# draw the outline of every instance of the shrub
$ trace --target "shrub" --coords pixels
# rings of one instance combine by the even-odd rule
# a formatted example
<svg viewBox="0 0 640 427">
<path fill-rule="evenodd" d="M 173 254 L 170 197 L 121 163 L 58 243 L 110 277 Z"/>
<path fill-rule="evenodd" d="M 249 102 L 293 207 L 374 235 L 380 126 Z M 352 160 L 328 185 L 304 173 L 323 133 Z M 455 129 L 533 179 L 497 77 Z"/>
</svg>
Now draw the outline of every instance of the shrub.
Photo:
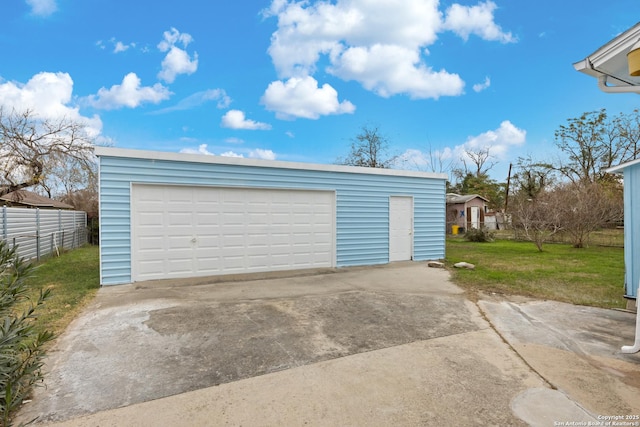
<svg viewBox="0 0 640 427">
<path fill-rule="evenodd" d="M 18 256 L 15 248 L 10 249 L 5 242 L 0 240 L 0 415 L 3 427 L 10 425 L 10 417 L 28 395 L 32 387 L 43 381 L 42 367 L 45 354 L 44 345 L 55 337 L 51 331 L 38 331 L 35 327 L 36 312 L 50 295 L 50 289 L 41 290 L 35 304 L 31 299 L 26 280 L 35 268 Z"/>
<path fill-rule="evenodd" d="M 466 231 L 465 235 L 465 239 L 472 242 L 493 242 L 495 238 L 495 233 L 491 231 L 484 227 L 476 229 L 477 228 L 470 228 Z"/>
</svg>

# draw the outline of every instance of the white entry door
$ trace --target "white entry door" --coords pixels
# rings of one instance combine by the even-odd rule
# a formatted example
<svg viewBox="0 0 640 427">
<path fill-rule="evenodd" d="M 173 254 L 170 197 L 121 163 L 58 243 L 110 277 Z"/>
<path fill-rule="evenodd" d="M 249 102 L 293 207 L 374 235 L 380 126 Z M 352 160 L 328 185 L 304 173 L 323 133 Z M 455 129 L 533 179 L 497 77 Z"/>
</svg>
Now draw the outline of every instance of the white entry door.
<svg viewBox="0 0 640 427">
<path fill-rule="evenodd" d="M 412 260 L 413 238 L 413 201 L 412 197 L 391 196 L 389 203 L 389 262 Z"/>
<path fill-rule="evenodd" d="M 290 190 L 149 185 L 135 185 L 132 190 L 132 272 L 134 281 L 280 270 L 285 270 L 334 266 L 335 193 L 327 191 Z"/>
<path fill-rule="evenodd" d="M 470 228 L 477 229 L 481 228 L 480 227 L 480 207 L 475 206 L 471 206 L 473 207 L 470 207 Z"/>
</svg>

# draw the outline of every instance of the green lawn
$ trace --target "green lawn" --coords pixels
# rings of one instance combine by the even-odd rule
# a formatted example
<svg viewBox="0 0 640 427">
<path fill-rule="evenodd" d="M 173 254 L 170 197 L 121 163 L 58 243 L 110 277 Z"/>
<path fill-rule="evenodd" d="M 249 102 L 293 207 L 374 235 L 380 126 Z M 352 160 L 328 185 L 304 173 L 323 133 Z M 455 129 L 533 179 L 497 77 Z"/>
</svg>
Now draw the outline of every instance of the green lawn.
<svg viewBox="0 0 640 427">
<path fill-rule="evenodd" d="M 50 258 L 40 263 L 36 268 L 32 276 L 27 279 L 35 294 L 41 288 L 52 288 L 52 296 L 38 313 L 38 327 L 49 329 L 57 334 L 61 333 L 82 308 L 92 299 L 99 287 L 99 254 L 97 246 L 84 246 L 84 247 L 63 253 L 58 257 Z"/>
<path fill-rule="evenodd" d="M 465 270 L 452 268 L 452 278 L 455 283 L 473 293 L 481 291 L 525 296 L 607 308 L 624 308 L 626 304 L 624 297 L 624 269 L 623 248 L 593 246 L 581 249 L 576 249 L 566 244 L 545 244 L 542 252 L 538 252 L 533 243 L 505 240 L 497 240 L 491 243 L 473 243 L 460 238 L 449 238 L 446 244 L 446 260 L 449 267 L 458 262 L 465 261 L 476 265 L 475 270 Z"/>
</svg>

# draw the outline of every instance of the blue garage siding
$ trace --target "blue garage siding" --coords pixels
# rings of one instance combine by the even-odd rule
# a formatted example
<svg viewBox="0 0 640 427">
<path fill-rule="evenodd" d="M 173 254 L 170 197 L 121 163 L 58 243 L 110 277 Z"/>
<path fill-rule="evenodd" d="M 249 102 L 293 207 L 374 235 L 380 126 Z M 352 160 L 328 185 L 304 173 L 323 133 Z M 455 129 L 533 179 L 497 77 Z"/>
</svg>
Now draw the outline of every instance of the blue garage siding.
<svg viewBox="0 0 640 427">
<path fill-rule="evenodd" d="M 400 195 L 412 196 L 414 200 L 414 260 L 443 259 L 445 248 L 445 180 L 443 176 L 400 172 L 396 175 L 369 173 L 364 168 L 355 173 L 355 168 L 331 168 L 341 170 L 313 170 L 323 168 L 313 164 L 306 169 L 297 164 L 294 168 L 274 167 L 284 162 L 264 162 L 264 167 L 258 162 L 245 162 L 250 164 L 225 164 L 191 161 L 196 156 L 175 155 L 176 160 L 161 160 L 149 158 L 151 153 L 141 151 L 139 156 L 124 157 L 120 154 L 109 156 L 109 150 L 120 153 L 124 150 L 99 149 L 100 163 L 101 265 L 102 284 L 127 283 L 131 281 L 131 238 L 130 195 L 132 183 L 145 183 L 231 187 L 330 190 L 336 192 L 336 263 L 338 267 L 346 266 L 382 264 L 388 262 L 389 230 L 389 197 Z M 190 161 L 180 161 L 187 157 Z"/>
<path fill-rule="evenodd" d="M 636 163 L 624 169 L 624 226 L 625 286 L 625 296 L 637 298 L 638 284 L 640 280 L 640 239 L 637 238 L 640 234 L 640 164 Z"/>
</svg>

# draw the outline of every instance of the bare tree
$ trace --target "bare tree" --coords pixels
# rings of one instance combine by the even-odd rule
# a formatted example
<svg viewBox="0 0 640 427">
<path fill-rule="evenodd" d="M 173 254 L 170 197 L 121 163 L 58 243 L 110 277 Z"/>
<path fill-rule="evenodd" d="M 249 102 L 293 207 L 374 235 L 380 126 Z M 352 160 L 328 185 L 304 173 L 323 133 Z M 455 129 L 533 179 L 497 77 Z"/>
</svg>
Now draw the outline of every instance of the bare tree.
<svg viewBox="0 0 640 427">
<path fill-rule="evenodd" d="M 573 247 L 582 248 L 588 246 L 590 234 L 595 231 L 610 223 L 619 221 L 623 214 L 623 202 L 622 191 L 614 185 L 606 183 L 598 183 L 581 182 L 577 183 L 568 183 L 558 187 L 554 191 L 555 199 L 553 209 L 559 220 L 559 226 L 570 236 Z"/>
<path fill-rule="evenodd" d="M 50 194 L 53 187 L 60 184 L 57 180 L 69 178 L 76 181 L 80 175 L 90 173 L 93 160 L 93 145 L 83 124 L 66 118 L 54 119 L 41 119 L 31 110 L 7 112 L 0 107 L 0 195 L 29 187 L 40 186 Z M 73 170 L 76 177 L 72 178 L 66 174 Z"/>
<path fill-rule="evenodd" d="M 398 156 L 389 156 L 388 151 L 389 142 L 386 136 L 382 135 L 377 127 L 363 126 L 360 133 L 352 140 L 350 151 L 346 158 L 339 158 L 336 163 L 346 165 L 376 168 L 388 168 L 392 166 L 396 160 Z"/>
<path fill-rule="evenodd" d="M 606 169 L 631 159 L 637 158 L 640 153 L 638 145 L 640 138 L 640 118 L 637 110 L 629 114 L 622 114 L 610 120 L 605 109 L 599 111 L 583 113 L 579 118 L 568 119 L 568 125 L 561 125 L 555 133 L 556 145 L 566 157 L 553 167 L 571 182 L 593 182 L 612 181 L 611 176 L 606 173 Z"/>
<path fill-rule="evenodd" d="M 624 151 L 621 156 L 620 163 L 640 158 L 640 110 L 636 109 L 628 114 L 621 113 L 615 120 L 615 123 Z"/>
<path fill-rule="evenodd" d="M 569 237 L 573 246 L 577 248 L 582 248 L 588 246 L 590 234 L 603 227 L 621 220 L 623 215 L 623 204 L 622 189 L 615 183 L 591 183 L 582 181 L 575 183 L 571 182 L 558 185 L 553 188 L 545 188 L 538 192 L 536 196 L 532 198 L 524 191 L 520 191 L 512 201 L 513 224 L 516 229 L 522 231 L 525 237 L 533 242 L 540 251 L 544 242 L 555 234 L 560 232 Z"/>
<path fill-rule="evenodd" d="M 543 189 L 536 194 L 536 197 L 530 197 L 526 191 L 520 191 L 512 200 L 511 206 L 512 222 L 515 229 L 522 232 L 525 238 L 533 242 L 539 251 L 543 251 L 543 244 L 555 234 L 561 231 L 561 222 L 558 216 L 559 212 L 555 210 L 555 198 L 553 192 Z"/>
<path fill-rule="evenodd" d="M 490 153 L 490 147 L 487 147 L 475 149 L 465 149 L 465 154 L 469 159 L 473 166 L 473 169 L 468 168 L 464 158 L 461 159 L 464 165 L 465 170 L 465 174 L 469 173 L 473 173 L 476 177 L 480 177 L 486 174 L 498 163 L 490 160 L 494 158 Z"/>
</svg>

